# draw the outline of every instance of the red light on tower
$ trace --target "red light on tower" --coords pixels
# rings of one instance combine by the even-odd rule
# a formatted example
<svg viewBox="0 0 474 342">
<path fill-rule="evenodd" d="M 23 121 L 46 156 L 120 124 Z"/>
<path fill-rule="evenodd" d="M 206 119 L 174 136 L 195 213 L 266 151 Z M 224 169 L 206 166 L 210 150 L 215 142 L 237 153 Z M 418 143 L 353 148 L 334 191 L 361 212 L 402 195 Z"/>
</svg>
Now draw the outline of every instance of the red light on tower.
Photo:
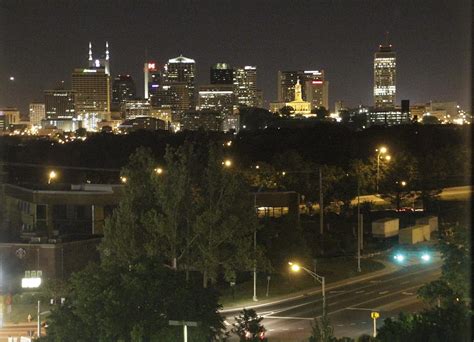
<svg viewBox="0 0 474 342">
<path fill-rule="evenodd" d="M 156 71 L 156 63 L 154 62 L 148 62 L 147 65 L 148 71 Z"/>
</svg>

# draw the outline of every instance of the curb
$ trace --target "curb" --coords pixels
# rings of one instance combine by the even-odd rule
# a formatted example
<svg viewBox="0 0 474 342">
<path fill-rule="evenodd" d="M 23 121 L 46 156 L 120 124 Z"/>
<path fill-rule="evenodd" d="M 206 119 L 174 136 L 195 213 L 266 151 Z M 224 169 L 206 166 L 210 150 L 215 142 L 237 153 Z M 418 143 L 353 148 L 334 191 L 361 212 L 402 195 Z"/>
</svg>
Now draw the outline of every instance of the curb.
<svg viewBox="0 0 474 342">
<path fill-rule="evenodd" d="M 254 304 L 254 302 L 248 302 L 249 305 L 242 305 L 231 307 L 224 308 L 219 311 L 221 313 L 231 312 L 235 311 L 239 311 L 244 309 L 259 308 L 272 305 L 286 302 L 305 297 L 322 291 L 320 287 L 315 287 L 304 290 L 284 296 L 281 296 L 280 299 L 277 298 L 271 301 L 258 304 Z M 386 266 L 384 269 L 363 275 L 345 279 L 336 282 L 330 283 L 326 286 L 326 291 L 344 285 L 348 285 L 370 279 L 380 276 L 393 273 L 403 268 L 402 267 L 391 264 L 385 261 L 379 261 Z"/>
</svg>

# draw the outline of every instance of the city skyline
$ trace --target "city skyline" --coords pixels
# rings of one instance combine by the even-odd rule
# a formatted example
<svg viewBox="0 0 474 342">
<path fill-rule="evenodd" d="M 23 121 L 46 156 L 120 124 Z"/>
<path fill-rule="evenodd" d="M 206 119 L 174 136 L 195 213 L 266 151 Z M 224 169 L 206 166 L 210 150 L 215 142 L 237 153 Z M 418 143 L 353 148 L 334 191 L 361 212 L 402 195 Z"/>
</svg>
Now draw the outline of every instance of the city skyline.
<svg viewBox="0 0 474 342">
<path fill-rule="evenodd" d="M 111 77 L 129 73 L 136 81 L 138 94 L 143 94 L 143 65 L 147 60 L 156 60 L 160 66 L 169 59 L 182 54 L 196 60 L 197 85 L 209 84 L 209 68 L 216 63 L 225 62 L 231 65 L 256 65 L 258 69 L 258 88 L 263 89 L 266 104 L 277 99 L 276 79 L 279 70 L 312 69 L 323 69 L 330 84 L 329 95 L 330 109 L 338 99 L 351 107 L 359 104 L 372 105 L 373 73 L 373 54 L 384 41 L 385 32 L 390 31 L 389 41 L 397 52 L 397 105 L 403 99 L 409 99 L 411 103 L 424 103 L 430 100 L 457 101 L 463 107 L 469 107 L 469 21 L 467 0 L 448 4 L 441 1 L 430 2 L 424 13 L 416 12 L 416 5 L 401 1 L 396 4 L 386 1 L 369 5 L 353 1 L 344 4 L 336 2 L 303 3 L 307 12 L 315 14 L 314 20 L 326 29 L 320 30 L 311 26 L 311 19 L 300 6 L 283 18 L 283 14 L 288 6 L 282 2 L 275 2 L 271 8 L 260 1 L 245 9 L 242 2 L 235 6 L 232 14 L 224 16 L 225 6 L 204 1 L 188 6 L 165 4 L 150 1 L 132 11 L 126 19 L 118 13 L 131 8 L 131 3 L 125 2 L 117 10 L 106 4 L 90 7 L 76 4 L 40 7 L 29 1 L 18 4 L 8 3 L 2 8 L 1 18 L 9 33 L 1 39 L 7 47 L 0 55 L 1 65 L 0 106 L 18 106 L 24 115 L 30 102 L 41 100 L 43 89 L 53 89 L 62 79 L 70 89 L 70 74 L 74 68 L 86 66 L 88 42 L 92 41 L 94 53 L 101 52 L 105 41 L 109 41 Z M 280 22 L 270 21 L 268 27 L 259 27 L 258 22 L 265 10 Z M 167 11 L 169 18 L 153 23 L 152 16 L 157 10 Z M 450 30 L 442 30 L 438 24 L 450 18 Z M 371 19 L 360 26 L 353 16 L 357 15 Z M 33 17 L 37 18 L 34 28 L 24 23 Z M 67 20 L 72 24 L 62 31 L 58 28 Z M 44 21 L 54 15 L 58 17 L 57 22 Z M 147 30 L 145 25 L 151 25 L 160 29 Z M 122 27 L 116 29 L 119 19 L 123 21 Z M 347 30 L 354 31 L 351 35 L 343 34 Z M 6 82 L 11 75 L 16 81 Z M 45 30 L 50 34 L 37 35 Z M 416 18 L 416 29 L 411 21 Z M 238 25 L 242 19 L 247 25 Z M 299 25 L 293 24 L 298 16 Z M 370 13 L 377 10 L 377 17 Z"/>
</svg>

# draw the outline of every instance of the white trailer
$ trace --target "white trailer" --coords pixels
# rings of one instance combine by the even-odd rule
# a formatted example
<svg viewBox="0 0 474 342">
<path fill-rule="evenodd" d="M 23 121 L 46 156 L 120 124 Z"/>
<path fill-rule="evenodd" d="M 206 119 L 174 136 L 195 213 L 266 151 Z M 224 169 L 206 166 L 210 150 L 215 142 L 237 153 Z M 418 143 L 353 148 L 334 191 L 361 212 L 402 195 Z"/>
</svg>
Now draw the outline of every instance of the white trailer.
<svg viewBox="0 0 474 342">
<path fill-rule="evenodd" d="M 372 235 L 375 237 L 387 238 L 390 237 L 395 236 L 399 234 L 399 219 L 397 218 L 383 218 L 385 219 L 380 219 L 372 222 Z"/>
<path fill-rule="evenodd" d="M 429 216 L 423 217 L 416 219 L 416 224 L 419 225 L 429 225 L 430 227 L 431 232 L 439 230 L 438 229 L 438 217 L 433 215 L 434 216 Z"/>
<path fill-rule="evenodd" d="M 414 244 L 425 241 L 425 235 L 426 237 L 427 228 L 429 231 L 429 226 L 417 225 L 418 226 L 414 226 L 402 229 L 399 230 L 399 244 Z"/>
</svg>

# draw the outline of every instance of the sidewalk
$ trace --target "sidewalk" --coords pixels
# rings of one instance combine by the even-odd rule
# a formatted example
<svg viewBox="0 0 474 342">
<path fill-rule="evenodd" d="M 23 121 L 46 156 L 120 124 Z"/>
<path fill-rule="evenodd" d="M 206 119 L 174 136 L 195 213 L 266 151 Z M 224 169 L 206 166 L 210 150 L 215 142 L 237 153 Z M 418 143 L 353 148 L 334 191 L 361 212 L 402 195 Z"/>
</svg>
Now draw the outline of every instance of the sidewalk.
<svg viewBox="0 0 474 342">
<path fill-rule="evenodd" d="M 258 302 L 248 301 L 235 306 L 227 306 L 220 310 L 221 313 L 239 311 L 245 308 L 247 309 L 264 307 L 269 305 L 281 303 L 294 300 L 300 298 L 317 293 L 321 292 L 321 287 L 318 286 L 278 297 L 270 299 L 260 300 Z M 386 267 L 384 269 L 359 276 L 357 276 L 334 282 L 327 283 L 326 287 L 326 291 L 336 288 L 343 285 L 347 285 L 389 274 L 401 269 L 402 267 L 383 260 L 376 260 L 381 263 Z"/>
</svg>

